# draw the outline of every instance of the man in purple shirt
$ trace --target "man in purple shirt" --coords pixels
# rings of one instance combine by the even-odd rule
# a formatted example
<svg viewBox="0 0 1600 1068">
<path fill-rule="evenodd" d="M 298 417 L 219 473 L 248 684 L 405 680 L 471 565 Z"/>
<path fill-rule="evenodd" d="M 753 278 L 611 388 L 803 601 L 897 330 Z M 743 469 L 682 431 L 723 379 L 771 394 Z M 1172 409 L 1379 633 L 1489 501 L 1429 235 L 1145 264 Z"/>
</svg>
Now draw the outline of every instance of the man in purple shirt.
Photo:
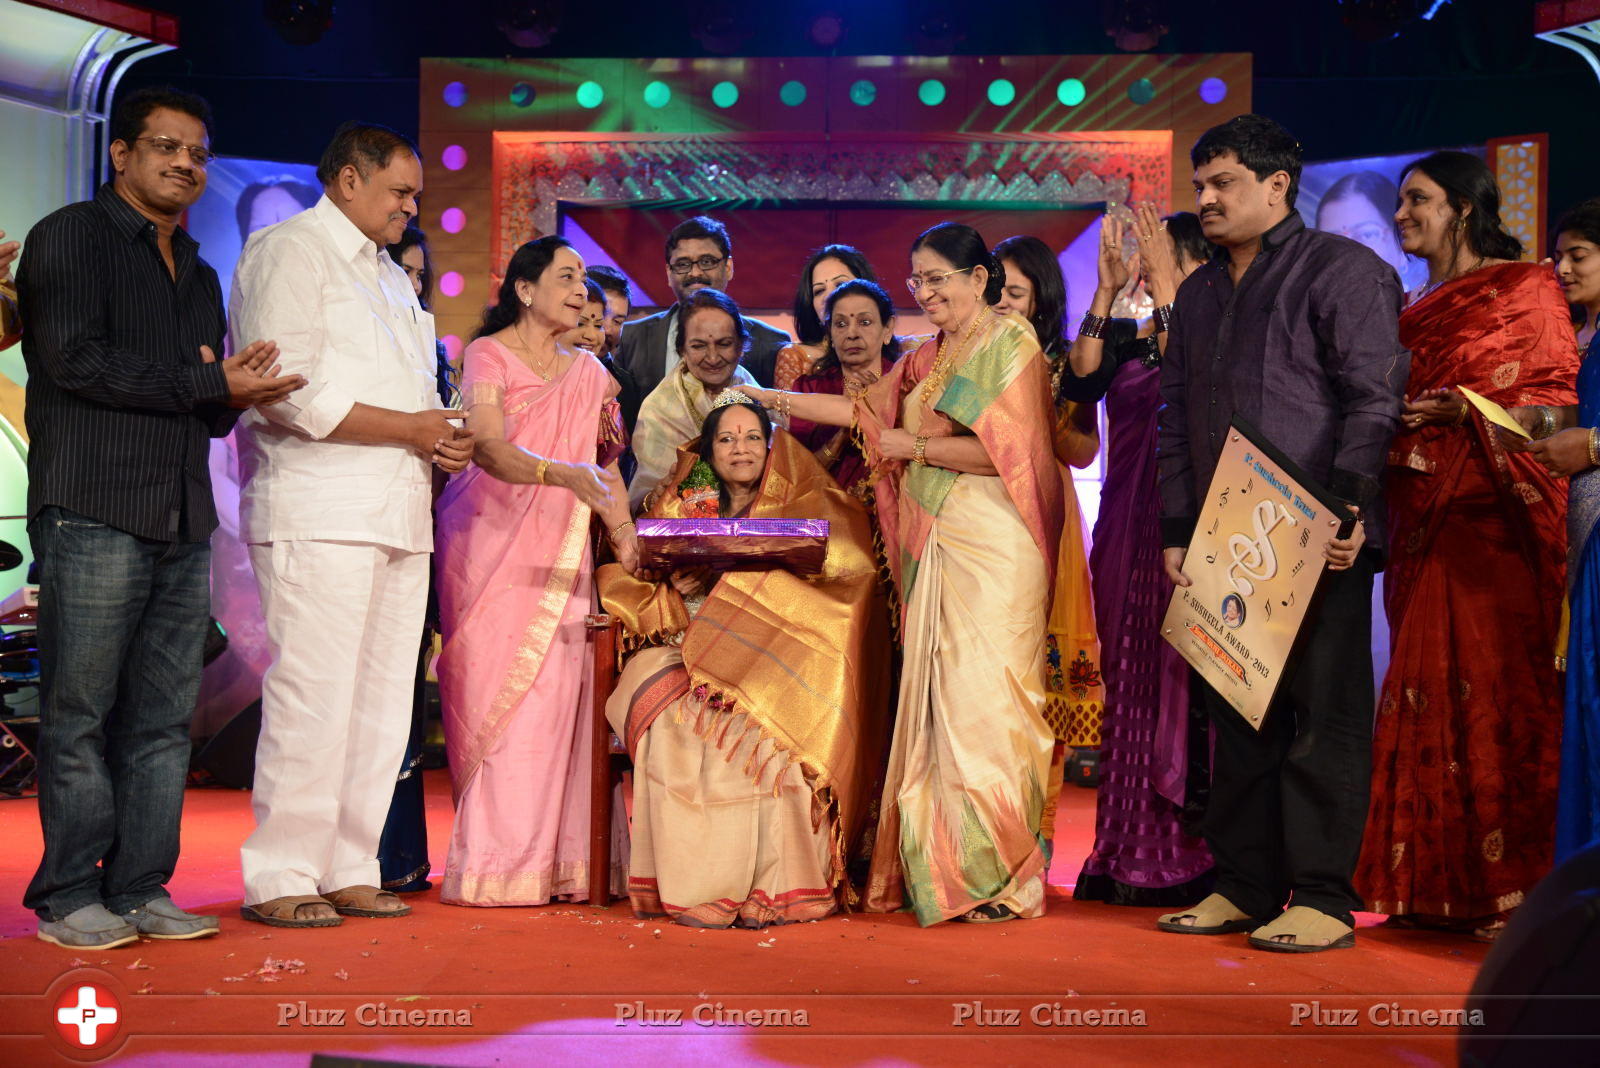
<svg viewBox="0 0 1600 1068">
<path fill-rule="evenodd" d="M 1357 241 L 1307 229 L 1294 209 L 1302 150 L 1292 135 L 1268 118 L 1246 114 L 1205 132 L 1191 152 L 1198 211 L 1206 237 L 1223 251 L 1187 279 L 1178 292 L 1162 368 L 1158 466 L 1165 568 L 1176 586 L 1191 584 L 1183 570 L 1187 545 L 1233 417 L 1242 416 L 1325 488 L 1360 511 L 1351 536 L 1326 543 L 1329 574 L 1303 625 L 1301 645 L 1258 733 L 1196 674 L 1191 688 L 1214 724 L 1214 766 L 1204 833 L 1217 861 L 1216 893 L 1186 912 L 1161 917 L 1162 930 L 1195 935 L 1251 931 L 1250 944 L 1267 951 L 1310 952 L 1354 945 L 1352 912 L 1363 905 L 1352 884 L 1368 804 L 1374 691 L 1370 646 L 1372 584 L 1382 559 L 1383 517 L 1379 483 L 1389 440 L 1397 428 L 1410 361 L 1397 336 L 1403 292 L 1394 270 Z"/>
</svg>

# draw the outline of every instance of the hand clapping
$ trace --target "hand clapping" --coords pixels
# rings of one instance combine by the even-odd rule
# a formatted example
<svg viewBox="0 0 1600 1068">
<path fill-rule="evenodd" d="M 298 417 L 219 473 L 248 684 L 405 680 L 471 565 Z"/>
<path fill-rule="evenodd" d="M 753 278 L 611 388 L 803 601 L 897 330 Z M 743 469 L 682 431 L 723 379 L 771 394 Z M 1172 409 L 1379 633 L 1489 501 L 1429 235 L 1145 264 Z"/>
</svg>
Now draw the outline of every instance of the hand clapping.
<svg viewBox="0 0 1600 1068">
<path fill-rule="evenodd" d="M 239 352 L 221 361 L 229 395 L 229 406 L 241 409 L 278 403 L 307 383 L 301 375 L 278 375 L 280 368 L 276 361 L 279 349 L 274 341 L 256 340 Z M 214 363 L 218 360 L 210 347 L 202 345 L 199 350 L 203 363 Z"/>
</svg>

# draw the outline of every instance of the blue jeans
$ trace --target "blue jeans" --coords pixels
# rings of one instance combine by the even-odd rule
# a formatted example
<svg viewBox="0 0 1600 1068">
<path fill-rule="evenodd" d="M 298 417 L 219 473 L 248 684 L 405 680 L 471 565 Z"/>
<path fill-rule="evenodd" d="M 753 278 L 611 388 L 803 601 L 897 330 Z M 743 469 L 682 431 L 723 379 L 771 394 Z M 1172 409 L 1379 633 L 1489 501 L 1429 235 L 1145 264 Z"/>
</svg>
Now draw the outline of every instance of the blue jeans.
<svg viewBox="0 0 1600 1068">
<path fill-rule="evenodd" d="M 179 824 L 190 749 L 189 724 L 198 694 L 209 609 L 209 543 L 164 543 L 140 538 L 65 509 L 46 506 L 30 523 L 29 532 L 40 575 L 38 634 L 41 665 L 39 760 L 39 806 L 45 853 L 23 899 L 42 919 L 56 921 L 96 901 L 120 912 L 163 896 L 179 855 Z"/>
</svg>

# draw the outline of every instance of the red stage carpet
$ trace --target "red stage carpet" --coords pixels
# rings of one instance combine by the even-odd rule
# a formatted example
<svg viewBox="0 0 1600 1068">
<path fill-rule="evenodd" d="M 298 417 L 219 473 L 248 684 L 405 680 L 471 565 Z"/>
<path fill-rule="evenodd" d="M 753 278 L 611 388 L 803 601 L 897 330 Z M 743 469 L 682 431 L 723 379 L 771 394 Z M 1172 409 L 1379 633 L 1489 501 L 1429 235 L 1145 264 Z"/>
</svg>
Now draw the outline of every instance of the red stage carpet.
<svg viewBox="0 0 1600 1068">
<path fill-rule="evenodd" d="M 117 1063 L 305 1065 L 314 1053 L 438 1065 L 602 1062 L 610 1064 L 1043 1064 L 1067 1054 L 1106 1064 L 1453 1064 L 1454 1028 L 1404 1011 L 1459 1009 L 1486 947 L 1456 937 L 1373 928 L 1365 915 L 1357 949 L 1299 956 L 1257 952 L 1240 936 L 1182 937 L 1157 932 L 1152 911 L 1072 902 L 1069 890 L 1092 834 L 1093 793 L 1067 786 L 1062 800 L 1050 912 L 1038 921 L 920 930 L 908 916 L 853 915 L 761 932 L 695 930 L 633 919 L 626 905 L 474 910 L 440 905 L 436 891 L 411 897 L 415 914 L 399 920 L 347 920 L 340 929 L 273 931 L 239 919 L 239 845 L 251 825 L 247 793 L 196 789 L 187 796 L 183 858 L 172 886 L 180 905 L 222 916 L 222 935 L 195 943 L 146 942 L 108 952 L 77 954 L 35 940 L 33 917 L 18 904 L 41 848 L 34 802 L 0 800 L 0 1064 L 58 1063 L 68 1047 L 53 1025 L 55 1002 L 83 984 L 65 977 L 76 969 L 120 1001 L 120 1018 L 111 1034 Z M 442 864 L 450 821 L 448 782 L 430 773 L 430 836 L 435 864 Z"/>
</svg>

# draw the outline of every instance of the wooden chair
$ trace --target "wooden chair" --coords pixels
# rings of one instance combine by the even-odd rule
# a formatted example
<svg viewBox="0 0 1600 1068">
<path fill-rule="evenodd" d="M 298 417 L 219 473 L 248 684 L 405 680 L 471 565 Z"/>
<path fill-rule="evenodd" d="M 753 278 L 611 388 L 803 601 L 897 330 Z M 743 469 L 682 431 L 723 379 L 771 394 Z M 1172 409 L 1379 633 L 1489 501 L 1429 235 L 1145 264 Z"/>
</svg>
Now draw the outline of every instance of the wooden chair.
<svg viewBox="0 0 1600 1068">
<path fill-rule="evenodd" d="M 589 864 L 589 904 L 604 908 L 610 903 L 611 829 L 614 788 L 619 772 L 628 765 L 626 747 L 611 729 L 605 714 L 607 702 L 617 683 L 617 652 L 620 623 L 613 617 L 604 613 L 587 615 L 586 623 L 593 645 L 593 694 L 591 714 L 591 810 Z"/>
</svg>

